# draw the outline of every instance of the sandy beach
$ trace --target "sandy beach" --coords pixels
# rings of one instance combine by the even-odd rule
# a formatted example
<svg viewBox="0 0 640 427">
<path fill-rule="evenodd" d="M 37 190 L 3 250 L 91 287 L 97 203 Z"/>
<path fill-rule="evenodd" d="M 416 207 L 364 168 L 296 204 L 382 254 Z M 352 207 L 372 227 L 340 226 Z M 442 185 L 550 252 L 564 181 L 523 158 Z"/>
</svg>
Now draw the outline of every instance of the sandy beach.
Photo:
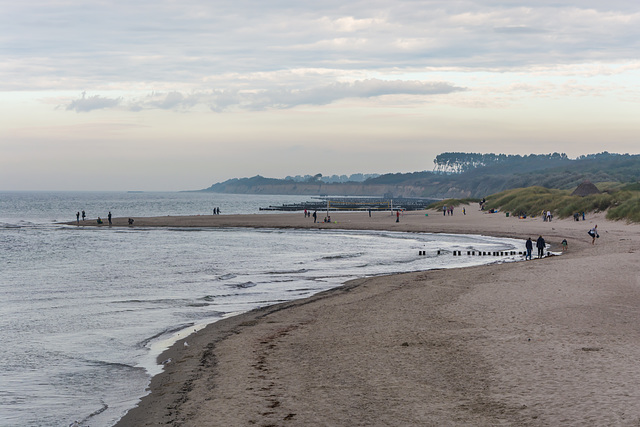
<svg viewBox="0 0 640 427">
<path fill-rule="evenodd" d="M 135 218 L 134 227 L 270 227 L 359 229 L 476 234 L 520 238 L 543 236 L 554 252 L 560 252 L 562 239 L 568 239 L 568 251 L 562 255 L 520 262 L 450 270 L 428 271 L 360 279 L 307 299 L 275 305 L 219 321 L 179 342 L 160 357 L 172 361 L 151 381 L 151 393 L 116 426 L 384 426 L 639 426 L 640 418 L 640 225 L 606 221 L 603 214 L 588 215 L 586 221 L 523 219 L 483 213 L 473 204 L 449 217 L 434 211 L 404 213 L 397 224 L 389 212 L 359 213 L 331 212 L 332 224 L 316 223 L 299 213 L 248 215 Z M 587 231 L 597 223 L 600 237 L 593 246 Z M 114 218 L 114 226 L 127 226 L 127 218 Z"/>
</svg>

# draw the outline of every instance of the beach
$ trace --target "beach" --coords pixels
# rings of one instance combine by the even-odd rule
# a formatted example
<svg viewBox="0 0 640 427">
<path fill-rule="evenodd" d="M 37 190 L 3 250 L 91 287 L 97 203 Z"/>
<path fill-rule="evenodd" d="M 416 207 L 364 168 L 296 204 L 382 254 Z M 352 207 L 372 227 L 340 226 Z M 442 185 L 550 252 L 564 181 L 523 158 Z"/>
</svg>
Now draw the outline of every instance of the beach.
<svg viewBox="0 0 640 427">
<path fill-rule="evenodd" d="M 339 426 L 366 425 L 483 426 L 640 425 L 640 278 L 640 225 L 606 221 L 603 214 L 587 215 L 587 221 L 522 219 L 481 212 L 475 205 L 466 207 L 467 216 L 458 207 L 452 217 L 435 211 L 404 212 L 399 222 L 387 212 L 330 212 L 332 223 L 315 223 L 301 213 L 265 215 L 209 215 L 181 217 L 134 218 L 133 227 L 262 227 L 356 229 L 477 234 L 524 239 L 543 236 L 555 254 L 561 252 L 561 240 L 568 239 L 568 252 L 536 260 L 448 270 L 436 270 L 359 279 L 309 298 L 271 306 L 221 320 L 176 343 L 159 358 L 168 361 L 163 372 L 152 379 L 149 394 L 119 422 L 116 426 L 297 426 L 316 425 Z M 592 245 L 587 231 L 597 223 L 601 237 Z M 113 218 L 113 225 L 127 227 L 127 218 Z"/>
</svg>

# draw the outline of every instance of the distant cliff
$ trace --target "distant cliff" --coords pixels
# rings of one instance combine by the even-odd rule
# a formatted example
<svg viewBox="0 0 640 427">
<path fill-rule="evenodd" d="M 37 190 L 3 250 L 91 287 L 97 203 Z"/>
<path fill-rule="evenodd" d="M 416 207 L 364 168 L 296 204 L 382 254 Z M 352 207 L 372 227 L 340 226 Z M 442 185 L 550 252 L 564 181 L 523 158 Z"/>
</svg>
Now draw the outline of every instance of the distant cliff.
<svg viewBox="0 0 640 427">
<path fill-rule="evenodd" d="M 595 183 L 612 183 L 631 184 L 640 181 L 640 155 L 618 154 L 604 152 L 570 159 L 565 154 L 533 155 L 528 156 L 463 153 L 444 153 L 436 158 L 434 172 L 427 171 L 410 173 L 385 174 L 358 182 L 329 183 L 321 181 L 321 173 L 303 182 L 287 179 L 276 179 L 257 176 L 249 178 L 234 178 L 221 183 L 217 183 L 202 191 L 242 194 L 317 195 L 424 198 L 453 198 L 482 197 L 509 189 L 536 186 L 559 189 L 574 189 L 585 180 Z"/>
<path fill-rule="evenodd" d="M 367 181 L 361 182 L 334 183 L 312 182 L 295 182 L 288 180 L 280 180 L 256 176 L 250 178 L 234 179 L 215 184 L 202 191 L 208 191 L 222 193 L 245 194 L 269 194 L 292 195 L 304 195 L 363 196 L 382 197 L 386 195 L 409 198 L 420 197 L 425 197 L 426 192 L 424 187 L 410 184 L 372 184 Z"/>
</svg>

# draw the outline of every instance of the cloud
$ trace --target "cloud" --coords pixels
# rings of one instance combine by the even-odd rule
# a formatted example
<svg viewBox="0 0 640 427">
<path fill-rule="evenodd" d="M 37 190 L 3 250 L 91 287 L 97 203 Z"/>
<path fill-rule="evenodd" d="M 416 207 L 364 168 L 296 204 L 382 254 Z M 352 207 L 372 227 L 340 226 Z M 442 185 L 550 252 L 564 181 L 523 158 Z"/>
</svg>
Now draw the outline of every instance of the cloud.
<svg viewBox="0 0 640 427">
<path fill-rule="evenodd" d="M 497 27 L 493 30 L 498 33 L 517 34 L 536 34 L 547 33 L 548 31 L 543 29 L 533 28 L 525 26 L 509 26 L 505 27 Z"/>
<path fill-rule="evenodd" d="M 86 93 L 84 91 L 81 98 L 72 101 L 67 105 L 66 110 L 72 110 L 78 112 L 89 112 L 93 110 L 106 109 L 113 108 L 119 105 L 121 98 L 108 98 L 97 95 L 86 97 Z"/>
<path fill-rule="evenodd" d="M 126 101 L 121 98 L 116 99 L 97 96 L 87 97 L 83 94 L 81 98 L 71 102 L 65 109 L 86 112 L 97 109 L 123 107 L 133 111 L 150 110 L 154 109 L 188 111 L 199 106 L 205 106 L 213 111 L 220 112 L 231 110 L 250 110 L 287 109 L 302 105 L 324 105 L 348 98 L 359 98 L 363 99 L 391 95 L 417 95 L 426 96 L 447 94 L 468 90 L 446 82 L 431 82 L 396 80 L 366 79 L 349 82 L 335 82 L 325 85 L 309 88 L 295 88 L 279 87 L 265 88 L 214 90 L 185 93 L 173 91 L 167 93 L 155 92 L 140 98 Z"/>
<path fill-rule="evenodd" d="M 72 90 L 132 87 L 142 87 L 148 92 L 165 88 L 207 90 L 206 81 L 212 77 L 233 73 L 240 75 L 306 68 L 341 70 L 346 74 L 353 70 L 389 72 L 399 69 L 438 67 L 492 68 L 542 66 L 591 62 L 612 63 L 635 58 L 640 47 L 640 5 L 636 2 L 617 0 L 543 0 L 515 2 L 500 0 L 436 0 L 428 2 L 369 0 L 308 2 L 239 0 L 232 2 L 172 1 L 168 0 L 124 2 L 112 2 L 69 0 L 63 2 L 31 1 L 4 2 L 0 22 L 0 40 L 4 41 L 0 55 L 0 90 Z"/>
</svg>

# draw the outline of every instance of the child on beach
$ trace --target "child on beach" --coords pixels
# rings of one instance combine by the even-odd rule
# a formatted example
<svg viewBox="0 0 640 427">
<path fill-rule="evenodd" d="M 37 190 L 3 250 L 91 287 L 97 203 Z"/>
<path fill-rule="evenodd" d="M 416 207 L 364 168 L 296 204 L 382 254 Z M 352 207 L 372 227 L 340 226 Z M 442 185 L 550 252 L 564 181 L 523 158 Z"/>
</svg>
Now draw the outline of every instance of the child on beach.
<svg viewBox="0 0 640 427">
<path fill-rule="evenodd" d="M 562 244 L 562 251 L 564 252 L 568 250 L 568 243 L 566 239 L 563 239 Z"/>
</svg>

